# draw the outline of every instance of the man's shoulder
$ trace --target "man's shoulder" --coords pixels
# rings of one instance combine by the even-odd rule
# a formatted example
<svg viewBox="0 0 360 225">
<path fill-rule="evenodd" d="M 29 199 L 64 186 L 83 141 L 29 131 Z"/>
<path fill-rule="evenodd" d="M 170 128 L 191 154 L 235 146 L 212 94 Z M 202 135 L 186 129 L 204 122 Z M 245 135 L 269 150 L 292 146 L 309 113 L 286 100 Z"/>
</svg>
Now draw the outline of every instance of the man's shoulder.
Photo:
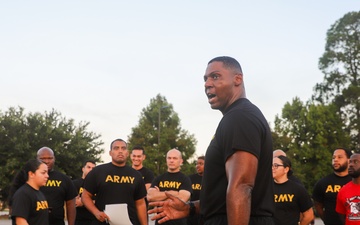
<svg viewBox="0 0 360 225">
<path fill-rule="evenodd" d="M 147 173 L 150 173 L 148 172 L 153 173 L 149 168 L 143 166 L 142 168 L 137 171 L 143 171 Z"/>
<path fill-rule="evenodd" d="M 195 174 L 191 174 L 188 176 L 191 180 L 193 178 L 197 178 L 202 177 L 197 173 L 193 173 Z"/>
<path fill-rule="evenodd" d="M 158 178 L 162 178 L 175 177 L 184 177 L 188 178 L 188 176 L 187 176 L 183 173 L 179 171 L 179 172 L 172 173 L 170 172 L 166 172 L 158 176 Z"/>
<path fill-rule="evenodd" d="M 55 170 L 54 170 L 50 172 L 49 175 L 49 179 L 53 179 L 55 178 L 59 179 L 60 178 L 65 179 L 69 179 L 71 180 L 69 176 L 62 172 Z"/>
<path fill-rule="evenodd" d="M 190 174 L 189 177 L 192 178 L 197 176 L 197 174 L 195 172 L 194 174 Z"/>
<path fill-rule="evenodd" d="M 75 184 L 83 183 L 84 179 L 82 178 L 78 178 L 71 181 Z"/>
<path fill-rule="evenodd" d="M 348 175 L 344 176 L 339 176 L 334 173 L 332 173 L 322 178 L 316 183 L 321 184 L 323 184 L 324 185 L 338 183 L 336 182 L 342 181 L 346 183 L 350 181 L 351 179 L 352 178 Z"/>
<path fill-rule="evenodd" d="M 358 187 L 358 185 L 356 185 L 351 181 L 349 182 L 344 185 L 343 185 L 342 189 L 346 189 L 356 187 Z"/>
<path fill-rule="evenodd" d="M 349 182 L 342 186 L 342 187 L 339 192 L 339 194 L 347 194 L 352 193 L 352 189 L 353 190 L 359 191 L 359 195 L 360 194 L 360 190 L 359 185 L 356 185 L 351 181 Z"/>
<path fill-rule="evenodd" d="M 189 177 L 182 172 L 180 170 L 178 173 L 174 173 L 179 175 L 177 176 L 187 177 L 187 178 Z"/>
<path fill-rule="evenodd" d="M 191 185 L 191 181 L 190 177 L 181 172 L 180 171 L 178 176 L 181 180 L 190 182 Z"/>
<path fill-rule="evenodd" d="M 99 167 L 100 168 L 109 167 L 113 164 L 109 163 L 102 163 L 104 164 L 97 165 L 97 166 L 93 168 L 93 170 L 97 169 L 97 171 Z"/>
<path fill-rule="evenodd" d="M 92 173 L 100 171 L 103 171 L 112 167 L 111 164 L 112 163 L 106 163 L 98 165 L 91 170 Z"/>
<path fill-rule="evenodd" d="M 230 126 L 232 126 L 230 125 L 236 126 L 240 123 L 246 122 L 247 121 L 254 125 L 260 126 L 261 127 L 265 127 L 269 130 L 270 129 L 267 121 L 265 117 L 259 108 L 248 100 L 249 99 L 241 99 L 237 101 L 231 106 L 231 107 L 224 115 L 221 121 L 221 124 L 225 123 L 226 124 Z M 235 121 L 239 122 L 237 123 L 233 122 Z"/>
</svg>

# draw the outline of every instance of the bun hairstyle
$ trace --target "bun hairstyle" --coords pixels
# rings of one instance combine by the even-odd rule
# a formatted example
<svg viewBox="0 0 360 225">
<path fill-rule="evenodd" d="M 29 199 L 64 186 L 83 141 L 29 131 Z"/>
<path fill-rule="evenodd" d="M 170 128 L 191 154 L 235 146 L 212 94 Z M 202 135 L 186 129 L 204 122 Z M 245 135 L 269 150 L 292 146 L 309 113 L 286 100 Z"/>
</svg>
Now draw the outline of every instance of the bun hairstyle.
<svg viewBox="0 0 360 225">
<path fill-rule="evenodd" d="M 281 155 L 276 157 L 279 158 L 282 162 L 282 163 L 284 166 L 284 168 L 288 167 L 289 169 L 288 173 L 287 174 L 288 177 L 292 175 L 293 173 L 292 169 L 290 168 L 292 167 L 290 159 L 285 156 Z"/>
</svg>

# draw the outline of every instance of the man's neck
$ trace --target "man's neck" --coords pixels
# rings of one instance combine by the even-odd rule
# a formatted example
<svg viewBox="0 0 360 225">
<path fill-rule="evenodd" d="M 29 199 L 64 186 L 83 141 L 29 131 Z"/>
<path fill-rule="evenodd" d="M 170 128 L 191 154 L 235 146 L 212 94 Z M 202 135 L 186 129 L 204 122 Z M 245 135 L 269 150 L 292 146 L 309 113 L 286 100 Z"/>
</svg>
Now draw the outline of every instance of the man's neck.
<svg viewBox="0 0 360 225">
<path fill-rule="evenodd" d="M 348 175 L 348 170 L 340 172 L 338 172 L 334 171 L 335 174 L 340 177 L 344 177 Z"/>
<path fill-rule="evenodd" d="M 174 170 L 168 170 L 170 169 L 166 170 L 170 173 L 175 173 L 180 172 L 180 169 Z"/>
<path fill-rule="evenodd" d="M 126 166 L 126 162 L 122 163 L 117 163 L 113 161 L 112 160 L 112 164 L 118 167 L 122 167 Z"/>
<path fill-rule="evenodd" d="M 360 183 L 360 177 L 356 178 L 352 178 L 352 182 L 357 185 L 359 185 Z"/>
<path fill-rule="evenodd" d="M 136 165 L 132 165 L 132 168 L 136 170 L 139 170 L 143 168 L 143 165 L 142 164 L 137 166 Z"/>
</svg>

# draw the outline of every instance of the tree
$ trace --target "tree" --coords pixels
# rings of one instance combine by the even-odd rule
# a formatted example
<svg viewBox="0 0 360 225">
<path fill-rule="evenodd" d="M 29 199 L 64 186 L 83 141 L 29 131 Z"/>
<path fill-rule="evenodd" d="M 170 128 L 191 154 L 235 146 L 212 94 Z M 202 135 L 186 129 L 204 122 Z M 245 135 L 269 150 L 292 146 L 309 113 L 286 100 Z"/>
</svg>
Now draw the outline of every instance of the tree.
<svg viewBox="0 0 360 225">
<path fill-rule="evenodd" d="M 331 172 L 331 161 L 333 151 L 337 148 L 347 146 L 350 140 L 349 132 L 346 131 L 346 125 L 342 119 L 340 114 L 337 110 L 337 106 L 333 104 L 327 105 L 310 102 L 303 103 L 300 99 L 295 97 L 290 105 L 287 101 L 282 110 L 282 117 L 276 116 L 275 121 L 275 128 L 273 136 L 278 137 L 274 142 L 284 148 L 292 162 L 295 173 L 304 183 L 310 193 L 316 181 Z"/>
<path fill-rule="evenodd" d="M 104 150 L 99 147 L 104 143 L 98 140 L 101 136 L 86 130 L 90 122 L 81 122 L 76 126 L 73 119 L 68 120 L 55 110 L 42 114 L 38 112 L 34 113 L 25 114 L 22 107 L 15 108 L 11 107 L 4 113 L 0 112 L 0 189 L 1 193 L 0 200 L 6 203 L 8 195 L 8 188 L 13 178 L 26 161 L 36 157 L 36 153 L 38 149 L 44 146 L 48 146 L 54 150 L 56 161 L 55 165 L 57 169 L 74 178 L 81 176 L 81 166 L 84 160 L 91 159 L 100 162 L 100 158 Z"/>
<path fill-rule="evenodd" d="M 334 103 L 346 123 L 352 138 L 351 147 L 360 151 L 360 12 L 349 12 L 331 26 L 327 33 L 327 37 L 325 51 L 319 62 L 319 67 L 325 75 L 322 83 L 316 84 L 313 99 L 321 103 Z"/>
<path fill-rule="evenodd" d="M 184 130 L 180 127 L 180 120 L 177 113 L 174 112 L 172 104 L 168 103 L 165 97 L 164 97 L 159 94 L 156 97 L 150 100 L 150 104 L 142 110 L 139 120 L 138 125 L 132 128 L 131 134 L 128 137 L 129 149 L 136 145 L 141 145 L 145 148 L 146 156 L 146 160 L 144 161 L 144 165 L 153 171 L 157 175 L 158 175 L 166 171 L 166 155 L 167 151 L 173 148 L 176 148 L 182 152 L 184 163 L 182 167 L 182 172 L 190 171 L 189 164 L 187 160 L 194 154 L 196 142 L 194 135 L 188 133 L 188 131 Z"/>
</svg>

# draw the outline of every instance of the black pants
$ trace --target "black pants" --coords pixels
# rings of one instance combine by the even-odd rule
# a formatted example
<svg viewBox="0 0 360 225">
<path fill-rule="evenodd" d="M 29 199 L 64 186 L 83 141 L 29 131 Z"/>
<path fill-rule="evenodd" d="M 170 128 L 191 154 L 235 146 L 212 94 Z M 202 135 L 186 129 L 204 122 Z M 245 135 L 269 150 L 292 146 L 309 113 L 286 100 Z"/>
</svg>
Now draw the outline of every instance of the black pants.
<svg viewBox="0 0 360 225">
<path fill-rule="evenodd" d="M 91 225 L 92 224 L 92 220 L 75 220 L 75 225 Z"/>
<path fill-rule="evenodd" d="M 271 217 L 256 217 L 252 216 L 254 217 L 250 217 L 250 220 L 249 225 L 274 225 L 273 218 Z M 206 220 L 205 221 L 204 225 L 226 225 L 228 224 L 226 215 L 219 215 L 210 218 Z"/>
</svg>

